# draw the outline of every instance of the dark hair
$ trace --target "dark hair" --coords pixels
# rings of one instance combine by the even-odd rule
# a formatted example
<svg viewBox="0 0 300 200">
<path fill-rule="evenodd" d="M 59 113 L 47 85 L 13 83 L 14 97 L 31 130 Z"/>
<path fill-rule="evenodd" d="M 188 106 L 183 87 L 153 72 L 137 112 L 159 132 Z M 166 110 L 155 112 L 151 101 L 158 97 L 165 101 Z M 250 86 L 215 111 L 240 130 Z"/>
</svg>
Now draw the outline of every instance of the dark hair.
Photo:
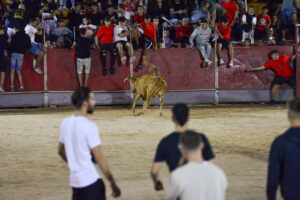
<svg viewBox="0 0 300 200">
<path fill-rule="evenodd" d="M 72 104 L 77 108 L 75 109 L 80 109 L 82 106 L 83 102 L 88 100 L 89 99 L 89 95 L 91 92 L 90 88 L 86 87 L 81 87 L 77 89 L 73 92 L 71 99 Z"/>
<path fill-rule="evenodd" d="M 274 54 L 278 54 L 279 53 L 278 50 L 274 50 L 270 52 L 270 56 Z"/>
<path fill-rule="evenodd" d="M 200 19 L 200 23 L 208 23 L 207 19 L 205 17 L 201 17 Z"/>
<path fill-rule="evenodd" d="M 246 38 L 245 41 L 251 42 L 251 39 L 250 38 Z"/>
<path fill-rule="evenodd" d="M 201 135 L 199 133 L 192 131 L 186 131 L 186 132 L 180 135 L 180 137 L 179 142 L 182 148 L 189 151 L 193 151 L 198 149 L 203 140 Z"/>
<path fill-rule="evenodd" d="M 122 16 L 118 18 L 118 21 L 121 22 L 126 22 L 127 21 L 125 17 L 123 16 Z"/>
<path fill-rule="evenodd" d="M 157 16 L 153 18 L 153 20 L 156 19 L 160 20 L 159 19 L 159 17 Z"/>
<path fill-rule="evenodd" d="M 300 118 L 300 97 L 295 97 L 290 101 L 288 102 L 288 106 L 289 118 L 293 120 L 299 120 Z"/>
<path fill-rule="evenodd" d="M 151 17 L 148 13 L 145 17 L 145 19 L 151 19 Z"/>
<path fill-rule="evenodd" d="M 172 109 L 173 116 L 173 120 L 181 126 L 183 126 L 187 122 L 189 115 L 189 109 L 187 105 L 182 103 L 177 103 L 179 104 L 174 105 Z"/>
<path fill-rule="evenodd" d="M 263 10 L 267 10 L 270 9 L 266 6 L 265 6 L 261 9 Z"/>
<path fill-rule="evenodd" d="M 253 8 L 254 10 L 254 6 L 250 5 L 252 6 L 249 6 L 249 8 Z"/>
<path fill-rule="evenodd" d="M 120 3 L 119 8 L 124 9 L 125 9 L 125 7 L 122 3 L 121 5 Z"/>
<path fill-rule="evenodd" d="M 227 23 L 228 22 L 228 18 L 226 17 L 224 17 L 221 19 L 221 23 Z"/>
<path fill-rule="evenodd" d="M 4 25 L 0 25 L 0 30 L 2 30 L 6 31 L 6 26 Z"/>
<path fill-rule="evenodd" d="M 110 22 L 112 21 L 110 16 L 107 16 L 103 19 L 105 20 L 103 21 Z"/>
<path fill-rule="evenodd" d="M 137 7 L 137 9 L 141 7 L 142 8 L 144 9 L 144 6 L 140 5 Z"/>
<path fill-rule="evenodd" d="M 38 20 L 35 18 L 30 18 L 29 21 L 31 23 L 35 22 L 36 21 Z"/>
<path fill-rule="evenodd" d="M 91 2 L 91 6 L 95 6 L 98 7 L 98 4 L 93 2 L 92 4 Z"/>
<path fill-rule="evenodd" d="M 80 35 L 85 35 L 87 30 L 85 29 L 87 28 L 80 28 L 79 31 Z"/>
</svg>

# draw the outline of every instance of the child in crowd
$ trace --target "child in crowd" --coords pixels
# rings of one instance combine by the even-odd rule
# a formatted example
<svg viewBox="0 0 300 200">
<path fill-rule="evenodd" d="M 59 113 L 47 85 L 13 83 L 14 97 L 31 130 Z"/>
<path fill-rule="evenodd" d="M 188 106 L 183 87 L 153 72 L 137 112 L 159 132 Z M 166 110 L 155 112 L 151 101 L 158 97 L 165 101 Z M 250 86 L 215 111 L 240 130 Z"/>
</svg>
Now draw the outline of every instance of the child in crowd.
<svg viewBox="0 0 300 200">
<path fill-rule="evenodd" d="M 121 58 L 121 61 L 123 65 L 125 64 L 127 59 L 124 55 L 123 49 L 125 48 L 128 52 L 128 54 L 130 58 L 130 64 L 133 64 L 135 60 L 133 47 L 131 43 L 127 40 L 127 36 L 130 34 L 130 30 L 126 27 L 126 21 L 127 21 L 125 17 L 120 17 L 118 21 L 119 21 L 119 25 L 116 26 L 114 30 L 114 41 L 118 50 L 119 54 Z"/>
<path fill-rule="evenodd" d="M 189 19 L 185 17 L 184 19 L 183 17 L 181 24 L 175 28 L 176 33 L 176 37 L 175 42 L 180 43 L 188 44 L 189 40 L 189 38 L 192 32 L 192 28 L 191 27 L 188 23 L 189 23 Z"/>
<path fill-rule="evenodd" d="M 92 38 L 95 32 L 97 27 L 95 26 L 97 25 L 90 24 L 88 19 L 89 18 L 85 17 L 82 19 L 82 23 L 79 27 L 80 29 L 85 28 L 86 30 L 86 37 L 91 38 Z"/>
<path fill-rule="evenodd" d="M 114 67 L 116 59 L 117 54 L 117 50 L 115 45 L 113 41 L 114 34 L 114 30 L 115 26 L 111 24 L 112 21 L 110 17 L 106 17 L 104 23 L 106 24 L 102 26 L 101 26 L 98 31 L 95 38 L 97 49 L 99 49 L 101 54 L 101 59 L 103 70 L 103 75 L 104 77 L 107 73 L 106 62 L 107 52 L 110 52 L 111 63 L 110 72 L 111 74 L 115 74 L 115 67 Z M 101 45 L 99 48 L 99 38 L 101 41 Z"/>
<path fill-rule="evenodd" d="M 256 25 L 257 21 L 256 15 L 254 13 L 254 7 L 250 5 L 248 13 L 244 14 L 242 18 L 243 29 L 242 42 L 244 42 L 246 38 L 250 38 L 252 46 L 254 43 L 254 26 Z"/>
<path fill-rule="evenodd" d="M 76 62 L 77 66 L 77 71 L 79 83 L 80 87 L 83 87 L 83 82 L 82 78 L 83 67 L 85 67 L 85 78 L 84 87 L 87 87 L 88 85 L 88 80 L 90 71 L 91 63 L 91 57 L 90 48 L 93 43 L 93 40 L 87 36 L 87 31 L 85 28 L 81 28 L 80 30 L 79 28 L 80 37 L 75 40 L 72 46 L 72 48 L 73 50 L 76 46 L 76 52 L 77 58 Z"/>
<path fill-rule="evenodd" d="M 271 19 L 269 15 L 268 14 L 268 9 L 267 7 L 263 7 L 262 12 L 257 18 L 257 24 L 255 32 L 255 39 L 261 41 L 262 41 L 265 36 L 266 36 L 268 27 L 269 27 L 271 23 Z"/>
</svg>

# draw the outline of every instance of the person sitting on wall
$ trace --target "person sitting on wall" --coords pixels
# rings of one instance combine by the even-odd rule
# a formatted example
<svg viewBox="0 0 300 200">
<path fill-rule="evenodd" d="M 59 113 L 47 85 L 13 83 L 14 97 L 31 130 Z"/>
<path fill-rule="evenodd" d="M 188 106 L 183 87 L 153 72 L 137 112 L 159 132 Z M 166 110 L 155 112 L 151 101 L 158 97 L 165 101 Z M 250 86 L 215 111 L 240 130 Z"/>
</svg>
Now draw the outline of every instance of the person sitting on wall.
<svg viewBox="0 0 300 200">
<path fill-rule="evenodd" d="M 101 26 L 98 31 L 95 38 L 95 41 L 97 49 L 99 49 L 101 53 L 101 61 L 103 69 L 103 75 L 104 77 L 107 73 L 106 62 L 107 52 L 109 51 L 111 55 L 111 63 L 110 72 L 111 74 L 115 74 L 115 67 L 114 67 L 116 59 L 117 54 L 117 50 L 115 45 L 113 41 L 114 30 L 115 26 L 111 24 L 112 21 L 110 17 L 106 17 L 104 23 L 105 21 L 105 25 Z M 99 48 L 99 38 L 101 41 L 101 45 Z"/>
<path fill-rule="evenodd" d="M 258 71 L 267 69 L 271 69 L 275 71 L 276 75 L 273 82 L 271 92 L 272 90 L 272 94 L 270 104 L 273 105 L 276 101 L 276 97 L 279 87 L 285 83 L 289 84 L 294 90 L 296 86 L 296 78 L 295 73 L 294 73 L 292 68 L 289 66 L 289 62 L 293 61 L 296 59 L 296 55 L 290 56 L 292 57 L 285 55 L 279 55 L 278 50 L 275 50 L 270 53 L 271 60 L 270 60 L 263 66 L 261 66 L 253 68 L 246 70 L 246 72 Z"/>
<path fill-rule="evenodd" d="M 189 41 L 190 43 L 190 47 L 193 47 L 195 37 L 196 39 L 196 45 L 199 50 L 200 50 L 201 54 L 205 60 L 204 59 L 203 67 L 205 67 L 210 65 L 213 63 L 209 59 L 211 51 L 211 46 L 209 42 L 210 40 L 213 36 L 213 32 L 208 26 L 208 22 L 206 18 L 201 18 L 200 21 L 200 27 L 194 30 L 194 31 L 190 37 Z"/>
<path fill-rule="evenodd" d="M 218 43 L 217 56 L 219 64 L 219 65 L 223 65 L 225 63 L 223 59 L 221 59 L 221 52 L 222 48 L 227 48 L 229 51 L 230 60 L 229 65 L 231 67 L 233 67 L 233 47 L 231 41 L 231 28 L 229 22 L 228 24 L 228 19 L 224 18 L 221 24 L 217 23 L 216 26 L 215 30 L 219 37 Z"/>
<path fill-rule="evenodd" d="M 190 37 L 192 32 L 192 28 L 191 25 L 188 24 L 189 20 L 188 18 L 183 18 L 181 24 L 175 28 L 176 35 L 175 42 L 178 43 L 188 44 L 189 42 L 189 37 Z"/>
</svg>

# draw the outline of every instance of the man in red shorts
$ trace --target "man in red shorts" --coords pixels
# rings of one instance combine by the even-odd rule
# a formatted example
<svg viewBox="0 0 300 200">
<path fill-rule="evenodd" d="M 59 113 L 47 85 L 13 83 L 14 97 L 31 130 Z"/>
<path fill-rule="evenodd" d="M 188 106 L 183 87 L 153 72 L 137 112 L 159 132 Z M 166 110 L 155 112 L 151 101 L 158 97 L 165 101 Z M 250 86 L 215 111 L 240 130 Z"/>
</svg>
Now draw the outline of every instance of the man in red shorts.
<svg viewBox="0 0 300 200">
<path fill-rule="evenodd" d="M 223 19 L 221 24 L 217 23 L 216 26 L 216 30 L 215 30 L 219 37 L 218 43 L 217 56 L 219 65 L 223 65 L 225 63 L 223 59 L 221 58 L 221 54 L 222 48 L 225 48 L 229 50 L 230 61 L 229 64 L 230 67 L 233 67 L 233 47 L 231 41 L 231 28 L 228 22 L 228 19 Z"/>
<path fill-rule="evenodd" d="M 276 72 L 276 76 L 274 79 L 272 86 L 272 95 L 270 104 L 274 104 L 276 98 L 277 92 L 279 88 L 282 84 L 286 83 L 292 87 L 294 89 L 295 89 L 296 83 L 296 78 L 295 74 L 292 69 L 289 65 L 289 62 L 294 61 L 296 57 L 296 55 L 290 56 L 292 57 L 285 55 L 279 55 L 278 51 L 276 50 L 275 50 L 270 53 L 271 60 L 270 60 L 263 66 L 248 69 L 246 72 L 257 71 L 263 70 L 266 69 L 271 69 Z"/>
<path fill-rule="evenodd" d="M 111 55 L 110 58 L 111 58 L 111 62 L 110 73 L 113 74 L 115 73 L 115 69 L 114 67 L 116 59 L 117 53 L 117 49 L 115 43 L 113 42 L 114 34 L 114 30 L 115 26 L 111 24 L 111 18 L 107 17 L 106 17 L 104 23 L 105 21 L 105 25 L 101 26 L 98 31 L 95 38 L 96 45 L 98 50 L 100 49 L 101 59 L 103 70 L 103 76 L 107 75 L 106 60 L 107 52 L 109 51 Z M 101 41 L 101 45 L 99 48 L 99 38 Z"/>
</svg>

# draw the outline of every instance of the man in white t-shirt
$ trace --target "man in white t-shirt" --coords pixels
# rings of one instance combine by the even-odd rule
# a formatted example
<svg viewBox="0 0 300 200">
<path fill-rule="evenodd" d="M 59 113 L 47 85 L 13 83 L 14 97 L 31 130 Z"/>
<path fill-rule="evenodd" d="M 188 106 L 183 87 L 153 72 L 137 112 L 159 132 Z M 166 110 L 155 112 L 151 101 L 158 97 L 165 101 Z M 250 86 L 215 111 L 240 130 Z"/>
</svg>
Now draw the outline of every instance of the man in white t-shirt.
<svg viewBox="0 0 300 200">
<path fill-rule="evenodd" d="M 43 26 L 40 22 L 40 25 L 37 20 L 34 18 L 35 19 L 30 19 L 30 20 L 29 24 L 25 27 L 25 31 L 28 36 L 30 37 L 32 46 L 30 50 L 29 50 L 35 57 L 33 60 L 33 68 L 36 73 L 41 74 L 43 73 L 41 69 L 40 68 L 41 61 L 44 55 L 46 54 L 47 50 L 42 43 L 42 41 L 38 42 L 36 40 L 36 35 L 39 35 L 42 39 L 43 31 Z"/>
<path fill-rule="evenodd" d="M 75 115 L 67 118 L 62 122 L 58 150 L 60 157 L 68 164 L 70 171 L 70 185 L 73 190 L 72 200 L 105 200 L 105 186 L 97 170 L 97 164 L 110 183 L 114 198 L 115 197 L 120 197 L 121 192 L 114 179 L 111 173 L 107 162 L 102 152 L 98 126 L 87 118 L 88 114 L 92 114 L 95 102 L 93 94 L 89 88 L 85 87 L 80 87 L 73 92 L 72 99 L 72 103 L 77 109 Z"/>
<path fill-rule="evenodd" d="M 125 64 L 127 59 L 125 55 L 124 57 L 124 53 L 123 49 L 125 48 L 128 52 L 128 54 L 130 58 L 130 64 L 133 64 L 135 61 L 135 59 L 133 47 L 132 43 L 128 42 L 127 37 L 129 36 L 130 32 L 126 26 L 126 18 L 123 16 L 121 16 L 118 20 L 119 25 L 117 25 L 114 29 L 114 41 L 117 47 L 119 55 L 120 55 L 122 64 L 124 65 Z"/>
<path fill-rule="evenodd" d="M 203 161 L 202 154 L 203 143 L 201 135 L 195 132 L 191 131 L 187 131 L 186 133 L 181 135 L 180 138 L 179 148 L 181 149 L 182 157 L 186 160 L 186 164 L 178 168 L 171 173 L 170 185 L 166 192 L 166 200 L 177 200 L 178 198 L 181 200 L 225 200 L 225 191 L 227 187 L 227 182 L 226 177 L 224 173 L 220 168 L 213 164 L 209 162 Z"/>
</svg>

